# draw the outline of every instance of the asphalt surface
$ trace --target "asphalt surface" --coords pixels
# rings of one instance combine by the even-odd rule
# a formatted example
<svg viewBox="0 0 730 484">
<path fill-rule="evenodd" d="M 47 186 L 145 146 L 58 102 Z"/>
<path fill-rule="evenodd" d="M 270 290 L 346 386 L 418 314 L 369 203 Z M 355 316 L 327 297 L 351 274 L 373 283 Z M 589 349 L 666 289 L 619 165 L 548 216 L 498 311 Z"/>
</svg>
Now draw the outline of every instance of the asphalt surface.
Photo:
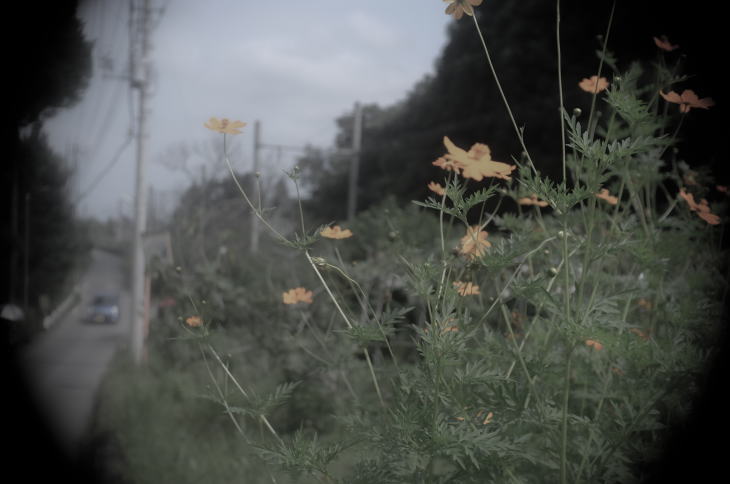
<svg viewBox="0 0 730 484">
<path fill-rule="evenodd" d="M 18 384 L 10 388 L 14 395 L 14 414 L 7 417 L 21 419 L 22 423 L 9 421 L 12 439 L 18 447 L 12 455 L 24 461 L 23 468 L 32 474 L 41 471 L 43 466 L 57 465 L 58 478 L 67 475 L 61 465 L 75 462 L 84 443 L 85 434 L 91 422 L 97 392 L 108 365 L 118 348 L 128 343 L 129 335 L 128 292 L 123 289 L 124 265 L 119 257 L 109 253 L 95 250 L 92 255 L 92 262 L 80 285 L 82 300 L 63 317 L 16 355 L 16 375 L 10 375 Z M 114 293 L 120 295 L 120 318 L 117 323 L 109 324 L 89 323 L 84 319 L 89 303 L 97 293 Z M 40 468 L 28 468 L 36 463 Z"/>
</svg>

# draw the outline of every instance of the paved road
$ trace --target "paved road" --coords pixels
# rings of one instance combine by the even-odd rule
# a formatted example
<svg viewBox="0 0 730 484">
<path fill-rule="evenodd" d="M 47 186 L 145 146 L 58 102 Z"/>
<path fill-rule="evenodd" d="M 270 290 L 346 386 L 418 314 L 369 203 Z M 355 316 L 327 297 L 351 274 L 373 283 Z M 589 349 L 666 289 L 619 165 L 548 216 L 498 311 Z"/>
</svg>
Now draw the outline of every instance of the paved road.
<svg viewBox="0 0 730 484">
<path fill-rule="evenodd" d="M 47 418 L 46 424 L 51 432 L 70 455 L 75 455 L 85 431 L 89 425 L 99 384 L 110 360 L 119 346 L 127 343 L 129 331 L 128 294 L 122 290 L 124 268 L 120 258 L 109 253 L 95 250 L 92 255 L 92 263 L 81 284 L 82 301 L 78 305 L 25 349 L 19 359 L 23 375 L 38 405 L 39 412 Z M 101 325 L 84 322 L 83 317 L 87 306 L 95 293 L 119 293 L 121 317 L 119 323 Z"/>
</svg>

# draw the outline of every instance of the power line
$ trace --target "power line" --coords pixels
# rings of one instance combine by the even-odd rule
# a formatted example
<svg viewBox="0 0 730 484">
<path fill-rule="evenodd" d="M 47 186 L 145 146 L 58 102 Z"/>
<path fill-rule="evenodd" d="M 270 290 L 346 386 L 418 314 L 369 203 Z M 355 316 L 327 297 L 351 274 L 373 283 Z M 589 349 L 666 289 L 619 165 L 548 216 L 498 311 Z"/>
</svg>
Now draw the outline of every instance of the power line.
<svg viewBox="0 0 730 484">
<path fill-rule="evenodd" d="M 117 163 L 124 151 L 129 145 L 134 138 L 130 129 L 128 136 L 120 146 L 115 154 L 105 168 L 101 171 L 84 191 L 74 200 L 73 204 L 76 205 L 91 192 L 92 192 L 101 181 Z"/>
</svg>

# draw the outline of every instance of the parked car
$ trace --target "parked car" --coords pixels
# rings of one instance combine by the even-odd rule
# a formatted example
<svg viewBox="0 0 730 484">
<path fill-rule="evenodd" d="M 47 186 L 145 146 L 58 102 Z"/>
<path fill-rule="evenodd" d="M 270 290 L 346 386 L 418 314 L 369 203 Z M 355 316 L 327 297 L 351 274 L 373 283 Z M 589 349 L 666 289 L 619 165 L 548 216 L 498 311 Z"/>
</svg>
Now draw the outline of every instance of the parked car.
<svg viewBox="0 0 730 484">
<path fill-rule="evenodd" d="M 101 323 L 116 323 L 119 319 L 119 300 L 118 296 L 109 294 L 98 294 L 93 299 L 87 309 L 86 320 L 90 322 Z"/>
</svg>

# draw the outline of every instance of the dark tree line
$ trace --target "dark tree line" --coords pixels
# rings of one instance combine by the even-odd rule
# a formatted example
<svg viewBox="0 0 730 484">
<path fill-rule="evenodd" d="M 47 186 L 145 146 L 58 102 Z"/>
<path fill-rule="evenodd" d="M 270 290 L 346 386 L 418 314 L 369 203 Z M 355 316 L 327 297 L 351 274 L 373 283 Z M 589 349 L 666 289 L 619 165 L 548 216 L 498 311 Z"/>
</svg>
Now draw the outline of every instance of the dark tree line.
<svg viewBox="0 0 730 484">
<path fill-rule="evenodd" d="M 29 2 L 15 2 L 3 12 L 2 44 L 5 58 L 10 60 L 4 74 L 2 145 L 5 154 L 0 165 L 0 273 L 0 303 L 14 303 L 27 311 L 25 326 L 37 325 L 47 307 L 41 308 L 41 300 L 54 303 L 64 292 L 65 279 L 78 257 L 82 239 L 75 219 L 68 185 L 71 173 L 65 160 L 51 150 L 41 130 L 42 121 L 56 110 L 74 104 L 85 88 L 91 71 L 91 44 L 83 38 L 81 21 L 76 17 L 77 1 L 62 1 L 39 5 Z"/>
<path fill-rule="evenodd" d="M 66 277 L 78 259 L 83 237 L 75 218 L 68 185 L 71 174 L 66 162 L 50 148 L 41 130 L 42 121 L 57 109 L 69 106 L 76 102 L 86 86 L 91 70 L 91 44 L 83 38 L 81 23 L 77 17 L 77 1 L 60 0 L 51 2 L 11 2 L 3 7 L 0 45 L 5 63 L 3 74 L 3 113 L 0 137 L 3 154 L 0 168 L 0 304 L 12 303 L 25 308 L 26 319 L 12 327 L 7 320 L 0 321 L 2 334 L 2 365 L 6 397 L 2 408 L 6 474 L 30 482 L 42 481 L 50 477 L 77 482 L 96 482 L 90 475 L 60 451 L 28 393 L 28 385 L 18 368 L 15 353 L 18 335 L 39 326 L 45 308 L 41 309 L 41 294 L 51 303 L 60 298 L 67 283 Z"/>
</svg>

